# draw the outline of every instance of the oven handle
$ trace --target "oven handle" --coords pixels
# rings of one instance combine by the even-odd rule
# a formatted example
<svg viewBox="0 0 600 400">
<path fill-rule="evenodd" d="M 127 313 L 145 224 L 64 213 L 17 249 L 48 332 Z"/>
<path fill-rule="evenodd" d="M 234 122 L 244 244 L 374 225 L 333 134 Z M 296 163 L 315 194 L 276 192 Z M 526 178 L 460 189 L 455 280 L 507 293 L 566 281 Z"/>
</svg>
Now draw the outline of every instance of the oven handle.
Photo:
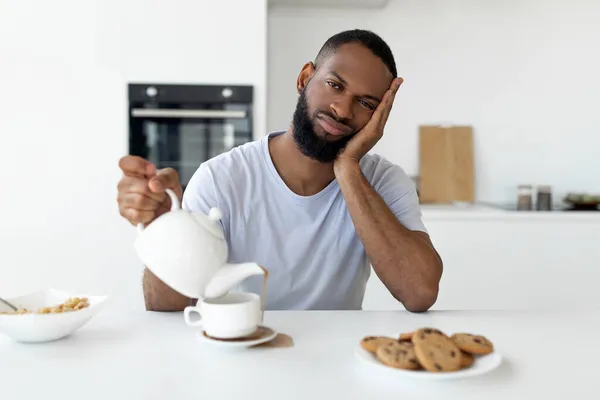
<svg viewBox="0 0 600 400">
<path fill-rule="evenodd" d="M 161 109 L 139 108 L 133 108 L 130 114 L 134 117 L 165 118 L 246 118 L 246 111 L 238 110 L 213 110 L 191 109 Z"/>
</svg>

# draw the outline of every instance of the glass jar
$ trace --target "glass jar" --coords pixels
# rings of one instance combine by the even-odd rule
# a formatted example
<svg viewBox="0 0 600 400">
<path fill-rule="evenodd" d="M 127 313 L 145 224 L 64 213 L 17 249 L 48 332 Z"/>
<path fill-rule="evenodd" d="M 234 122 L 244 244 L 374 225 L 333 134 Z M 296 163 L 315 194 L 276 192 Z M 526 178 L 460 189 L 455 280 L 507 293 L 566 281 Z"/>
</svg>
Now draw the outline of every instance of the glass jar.
<svg viewBox="0 0 600 400">
<path fill-rule="evenodd" d="M 546 185 L 541 185 L 537 187 L 536 209 L 539 211 L 548 211 L 552 210 L 552 191 L 550 186 Z"/>
<path fill-rule="evenodd" d="M 532 194 L 533 190 L 532 185 L 519 185 L 517 188 L 518 195 L 517 206 L 517 210 L 521 211 L 532 210 Z"/>
</svg>

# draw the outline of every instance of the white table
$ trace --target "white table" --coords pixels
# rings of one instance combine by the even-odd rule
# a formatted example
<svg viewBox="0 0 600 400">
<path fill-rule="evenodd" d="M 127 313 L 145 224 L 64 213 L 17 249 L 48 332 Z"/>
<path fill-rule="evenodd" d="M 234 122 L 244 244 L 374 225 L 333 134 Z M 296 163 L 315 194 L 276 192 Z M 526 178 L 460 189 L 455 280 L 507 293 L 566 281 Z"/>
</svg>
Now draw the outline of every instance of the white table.
<svg viewBox="0 0 600 400">
<path fill-rule="evenodd" d="M 51 343 L 31 345 L 18 344 L 0 335 L 0 400 L 25 399 L 125 399 L 130 400 L 171 399 L 175 400 L 196 399 L 418 399 L 536 399 L 597 398 L 600 382 L 600 313 L 456 312 L 434 312 L 414 315 L 403 311 L 367 312 L 266 312 L 265 324 L 293 337 L 296 346 L 290 348 L 225 351 L 202 344 L 195 338 L 193 330 L 184 325 L 181 313 L 120 312 L 107 306 L 96 318 L 70 338 Z M 491 339 L 505 359 L 501 366 L 489 374 L 464 380 L 435 382 L 403 379 L 392 373 L 382 373 L 358 360 L 353 353 L 360 338 L 370 334 L 396 334 L 426 325 L 437 327 L 448 332 L 463 330 L 483 333 Z"/>
</svg>

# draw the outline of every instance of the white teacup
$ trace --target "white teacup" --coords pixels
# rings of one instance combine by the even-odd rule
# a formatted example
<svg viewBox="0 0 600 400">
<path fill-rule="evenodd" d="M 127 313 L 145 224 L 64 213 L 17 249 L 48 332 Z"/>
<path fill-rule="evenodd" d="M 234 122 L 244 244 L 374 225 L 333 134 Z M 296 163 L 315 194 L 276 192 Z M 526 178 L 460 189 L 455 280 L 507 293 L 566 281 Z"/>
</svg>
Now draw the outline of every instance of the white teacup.
<svg viewBox="0 0 600 400">
<path fill-rule="evenodd" d="M 184 319 L 187 325 L 193 327 L 201 327 L 207 335 L 215 338 L 226 339 L 239 338 L 250 335 L 257 330 L 261 320 L 261 301 L 259 295 L 252 293 L 231 292 L 219 298 L 199 300 L 196 306 L 189 306 L 184 309 Z M 199 314 L 200 319 L 192 320 L 192 314 Z"/>
</svg>

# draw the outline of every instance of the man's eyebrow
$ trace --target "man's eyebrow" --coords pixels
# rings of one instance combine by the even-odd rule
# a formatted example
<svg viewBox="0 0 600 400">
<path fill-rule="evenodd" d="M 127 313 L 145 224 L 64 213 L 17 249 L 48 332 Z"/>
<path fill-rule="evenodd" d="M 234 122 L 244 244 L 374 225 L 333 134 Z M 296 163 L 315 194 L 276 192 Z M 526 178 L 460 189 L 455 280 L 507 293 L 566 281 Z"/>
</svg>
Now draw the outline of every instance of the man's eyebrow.
<svg viewBox="0 0 600 400">
<path fill-rule="evenodd" d="M 341 83 L 346 85 L 347 83 L 337 72 L 333 71 L 329 72 L 338 79 Z"/>
<path fill-rule="evenodd" d="M 347 83 L 338 73 L 334 71 L 330 71 L 330 73 L 338 79 L 342 84 L 347 85 Z M 375 96 L 371 95 L 362 95 L 358 97 L 360 97 L 367 98 L 377 102 L 381 102 L 381 99 Z"/>
</svg>

